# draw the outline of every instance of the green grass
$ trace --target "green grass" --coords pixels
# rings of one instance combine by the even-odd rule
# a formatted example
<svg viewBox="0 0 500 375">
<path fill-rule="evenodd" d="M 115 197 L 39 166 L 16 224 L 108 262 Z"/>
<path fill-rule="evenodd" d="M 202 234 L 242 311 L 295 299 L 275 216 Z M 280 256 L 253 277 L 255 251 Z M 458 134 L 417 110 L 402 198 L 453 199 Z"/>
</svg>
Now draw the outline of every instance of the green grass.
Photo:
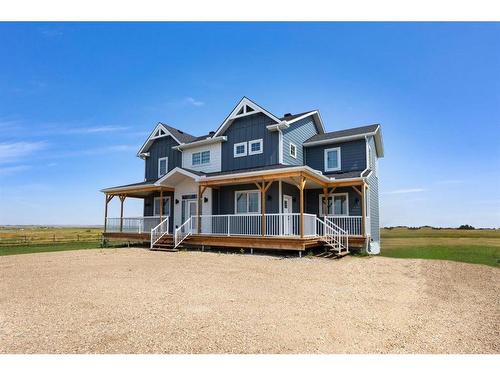
<svg viewBox="0 0 500 375">
<path fill-rule="evenodd" d="M 492 266 L 496 267 L 500 266 L 500 230 L 438 230 L 429 228 L 414 230 L 399 228 L 391 230 L 382 230 L 381 256 L 399 258 L 435 259 L 444 260 L 448 260 Z"/>
<path fill-rule="evenodd" d="M 44 252 L 63 251 L 71 250 L 92 249 L 98 248 L 101 246 L 100 242 L 70 242 L 68 243 L 64 243 L 45 245 L 29 245 L 25 246 L 19 245 L 8 247 L 0 247 L 0 256 L 7 255 L 21 254 L 36 253 Z"/>
</svg>

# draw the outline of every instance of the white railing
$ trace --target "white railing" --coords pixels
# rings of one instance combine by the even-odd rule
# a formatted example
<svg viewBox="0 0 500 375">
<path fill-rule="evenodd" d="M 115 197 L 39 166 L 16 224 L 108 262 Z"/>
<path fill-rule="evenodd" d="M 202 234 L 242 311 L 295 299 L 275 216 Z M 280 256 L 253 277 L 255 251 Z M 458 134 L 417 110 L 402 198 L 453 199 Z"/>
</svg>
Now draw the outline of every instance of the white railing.
<svg viewBox="0 0 500 375">
<path fill-rule="evenodd" d="M 145 217 L 139 217 L 107 218 L 106 221 L 106 232 L 114 232 L 137 233 L 149 233 L 151 229 L 157 226 L 160 222 L 160 216 L 147 216 Z"/>
<path fill-rule="evenodd" d="M 169 217 L 167 216 L 164 220 L 160 222 L 157 226 L 152 229 L 151 228 L 151 232 L 150 247 L 153 248 L 154 244 L 155 244 L 166 234 L 168 234 L 169 228 Z"/>
<path fill-rule="evenodd" d="M 325 217 L 325 221 L 330 224 L 334 224 L 339 227 L 345 231 L 350 235 L 363 235 L 362 230 L 362 216 L 349 216 L 333 215 Z"/>
<path fill-rule="evenodd" d="M 196 215 L 191 217 L 196 226 L 199 220 L 200 226 L 199 234 L 208 235 L 243 236 L 262 236 L 262 214 L 248 214 L 238 215 L 232 214 L 230 215 Z M 265 220 L 265 236 L 300 236 L 300 214 L 294 213 L 292 214 L 267 214 L 264 216 Z M 315 223 L 316 215 L 310 214 L 304 214 L 304 236 L 316 236 L 316 228 Z"/>
<path fill-rule="evenodd" d="M 196 230 L 196 223 L 194 219 L 194 216 L 192 216 L 186 220 L 179 228 L 175 229 L 174 236 L 174 248 L 177 248 L 180 244 L 181 243 Z"/>
<path fill-rule="evenodd" d="M 344 230 L 336 225 L 326 220 L 324 221 L 319 218 L 316 219 L 317 227 L 317 233 L 322 239 L 328 243 L 337 251 L 342 251 L 342 249 L 349 250 L 348 239 L 348 233 Z"/>
</svg>

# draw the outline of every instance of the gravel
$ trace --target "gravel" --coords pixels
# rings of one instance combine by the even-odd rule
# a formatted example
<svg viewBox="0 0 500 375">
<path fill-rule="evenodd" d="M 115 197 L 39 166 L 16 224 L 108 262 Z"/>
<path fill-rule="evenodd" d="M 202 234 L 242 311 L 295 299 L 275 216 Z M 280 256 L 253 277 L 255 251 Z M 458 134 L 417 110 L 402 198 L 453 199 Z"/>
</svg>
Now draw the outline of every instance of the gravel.
<svg viewBox="0 0 500 375">
<path fill-rule="evenodd" d="M 0 257 L 0 353 L 500 353 L 499 268 L 446 261 L 397 259 L 378 257 L 346 257 L 340 260 L 313 258 L 283 258 L 255 255 L 235 255 L 195 252 L 164 253 L 138 249 L 97 249 Z"/>
</svg>

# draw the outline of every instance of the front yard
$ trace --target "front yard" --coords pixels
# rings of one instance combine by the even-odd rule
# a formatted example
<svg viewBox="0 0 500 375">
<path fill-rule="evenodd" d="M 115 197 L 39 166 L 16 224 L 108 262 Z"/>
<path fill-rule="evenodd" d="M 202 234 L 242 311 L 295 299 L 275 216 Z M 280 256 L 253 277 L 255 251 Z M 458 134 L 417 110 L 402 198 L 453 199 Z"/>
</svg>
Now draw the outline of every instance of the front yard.
<svg viewBox="0 0 500 375">
<path fill-rule="evenodd" d="M 337 261 L 317 258 L 282 258 L 267 256 L 235 255 L 195 252 L 165 253 L 136 249 L 91 250 L 0 256 L 0 352 L 5 353 L 500 353 L 499 316 L 500 268 L 446 261 L 395 259 L 380 257 L 347 257 Z"/>
</svg>

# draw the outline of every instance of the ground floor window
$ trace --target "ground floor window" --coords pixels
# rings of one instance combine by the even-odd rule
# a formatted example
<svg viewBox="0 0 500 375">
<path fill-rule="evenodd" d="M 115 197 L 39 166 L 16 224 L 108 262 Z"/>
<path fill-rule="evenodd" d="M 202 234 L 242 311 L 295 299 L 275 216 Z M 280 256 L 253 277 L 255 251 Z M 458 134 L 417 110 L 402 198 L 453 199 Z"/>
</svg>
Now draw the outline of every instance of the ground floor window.
<svg viewBox="0 0 500 375">
<path fill-rule="evenodd" d="M 237 214 L 256 213 L 260 213 L 260 207 L 259 190 L 253 190 L 251 191 L 239 191 L 235 192 L 235 213 Z"/>
<path fill-rule="evenodd" d="M 345 216 L 349 215 L 348 209 L 349 205 L 348 198 L 348 193 L 339 193 L 337 194 L 329 195 L 327 204 L 328 208 L 328 215 L 345 215 Z M 325 216 L 324 212 L 324 196 L 322 193 L 319 198 L 319 212 L 320 216 Z"/>
<path fill-rule="evenodd" d="M 163 216 L 170 216 L 170 197 L 163 197 Z M 160 216 L 160 197 L 155 197 L 154 199 L 154 203 L 153 216 Z"/>
</svg>

